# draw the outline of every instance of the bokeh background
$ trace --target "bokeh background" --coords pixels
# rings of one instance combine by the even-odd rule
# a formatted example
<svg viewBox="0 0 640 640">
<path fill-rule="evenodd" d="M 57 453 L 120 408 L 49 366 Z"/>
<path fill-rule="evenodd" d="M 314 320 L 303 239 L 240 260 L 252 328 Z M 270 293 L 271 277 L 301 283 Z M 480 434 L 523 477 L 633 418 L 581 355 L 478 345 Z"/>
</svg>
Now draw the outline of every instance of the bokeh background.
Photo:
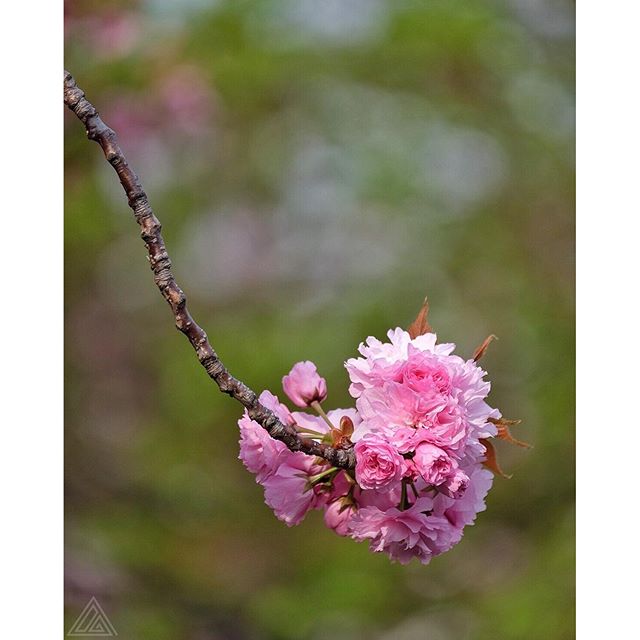
<svg viewBox="0 0 640 640">
<path fill-rule="evenodd" d="M 515 477 L 496 480 L 485 511 L 456 548 L 428 565 L 401 566 L 325 529 L 317 512 L 290 530 L 263 504 L 262 490 L 237 459 L 237 404 L 220 394 L 201 369 L 153 284 L 137 229 L 114 174 L 71 114 L 65 114 L 66 212 L 66 617 L 67 630 L 91 595 L 96 596 L 122 639 L 299 639 L 558 640 L 574 637 L 574 5 L 560 0 L 208 0 L 66 1 L 66 65 L 118 135 L 162 222 L 178 280 L 189 295 L 191 309 L 232 371 L 253 388 L 279 390 L 280 379 L 298 359 L 313 359 L 329 382 L 329 407 L 349 405 L 344 362 L 368 334 L 382 337 L 389 327 L 409 325 L 427 293 L 438 335 L 469 355 L 489 332 L 499 336 L 483 362 L 493 382 L 492 401 L 506 416 L 524 418 L 515 435 L 536 444 L 530 452 L 499 444 L 502 466 Z"/>
</svg>

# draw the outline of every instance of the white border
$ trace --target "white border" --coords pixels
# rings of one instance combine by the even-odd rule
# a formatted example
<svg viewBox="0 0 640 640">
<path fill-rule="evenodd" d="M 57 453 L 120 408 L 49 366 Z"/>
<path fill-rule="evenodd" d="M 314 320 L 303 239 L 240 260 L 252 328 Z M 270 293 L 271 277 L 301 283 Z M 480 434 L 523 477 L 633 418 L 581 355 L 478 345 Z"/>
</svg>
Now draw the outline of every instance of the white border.
<svg viewBox="0 0 640 640">
<path fill-rule="evenodd" d="M 635 411 L 640 339 L 639 282 L 637 264 L 640 253 L 640 160 L 640 103 L 638 83 L 640 8 L 635 3 L 615 1 L 606 3 L 578 3 L 578 415 L 578 638 L 628 638 L 636 634 L 636 577 L 639 573 L 636 482 L 638 463 L 635 447 L 640 421 Z M 62 119 L 60 80 L 62 65 L 62 4 L 51 1 L 34 5 L 13 3 L 4 10 L 0 36 L 0 62 L 3 80 L 2 123 L 2 301 L 2 435 L 0 471 L 3 505 L 1 560 L 3 582 L 10 589 L 1 624 L 3 636 L 20 637 L 36 611 L 39 636 L 58 634 L 62 628 Z"/>
<path fill-rule="evenodd" d="M 637 554 L 639 500 L 636 493 L 640 464 L 635 447 L 640 429 L 640 415 L 634 411 L 640 385 L 639 370 L 640 321 L 638 260 L 640 256 L 640 135 L 639 40 L 640 9 L 636 3 L 618 1 L 578 3 L 578 235 L 578 405 L 577 422 L 578 452 L 578 638 L 630 638 L 638 636 L 638 576 L 640 567 Z"/>
<path fill-rule="evenodd" d="M 2 265 L 0 330 L 2 371 L 1 398 L 0 484 L 2 493 L 1 555 L 0 560 L 3 588 L 0 628 L 2 637 L 60 637 L 63 627 L 63 313 L 62 108 L 61 103 L 63 4 L 50 0 L 37 3 L 9 3 L 3 7 L 0 31 L 0 58 L 2 85 L 0 174 L 2 178 L 0 248 Z"/>
</svg>

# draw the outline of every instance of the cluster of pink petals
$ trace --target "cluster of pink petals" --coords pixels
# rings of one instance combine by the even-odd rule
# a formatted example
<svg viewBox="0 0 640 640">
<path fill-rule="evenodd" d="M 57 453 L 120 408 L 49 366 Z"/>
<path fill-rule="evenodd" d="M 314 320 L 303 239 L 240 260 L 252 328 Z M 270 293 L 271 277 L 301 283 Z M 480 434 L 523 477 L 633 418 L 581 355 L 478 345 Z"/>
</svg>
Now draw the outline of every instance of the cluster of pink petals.
<svg viewBox="0 0 640 640">
<path fill-rule="evenodd" d="M 493 421 L 501 416 L 485 402 L 491 386 L 475 360 L 465 360 L 453 354 L 454 344 L 436 344 L 436 335 L 430 332 L 412 339 L 408 332 L 398 328 L 388 332 L 388 343 L 370 337 L 359 349 L 361 357 L 348 360 L 345 365 L 351 381 L 350 393 L 355 400 L 355 408 L 327 411 L 328 420 L 337 428 L 346 417 L 354 427 L 350 437 L 357 458 L 355 473 L 330 467 L 325 460 L 289 451 L 283 443 L 274 440 L 246 414 L 240 420 L 240 458 L 264 488 L 266 502 L 288 526 L 297 525 L 311 509 L 323 510 L 325 524 L 340 535 L 369 541 L 371 551 L 385 553 L 403 564 L 415 557 L 425 564 L 460 541 L 465 526 L 473 523 L 477 513 L 485 509 L 485 499 L 494 475 L 482 467 L 486 452 L 482 440 L 497 435 Z M 311 362 L 298 363 L 282 381 L 286 395 L 298 408 L 317 407 L 327 396 L 326 383 Z M 324 418 L 304 411 L 291 411 L 267 390 L 259 398 L 284 423 L 295 426 L 306 437 L 330 443 L 334 434 Z"/>
</svg>

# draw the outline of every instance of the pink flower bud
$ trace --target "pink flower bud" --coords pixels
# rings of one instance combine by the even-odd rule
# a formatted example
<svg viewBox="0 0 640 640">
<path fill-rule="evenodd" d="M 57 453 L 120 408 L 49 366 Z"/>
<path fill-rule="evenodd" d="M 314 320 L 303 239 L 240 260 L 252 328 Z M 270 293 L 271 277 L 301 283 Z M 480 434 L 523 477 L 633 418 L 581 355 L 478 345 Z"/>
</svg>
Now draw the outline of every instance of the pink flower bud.
<svg viewBox="0 0 640 640">
<path fill-rule="evenodd" d="M 308 407 L 315 401 L 321 402 L 327 397 L 327 391 L 326 380 L 318 375 L 315 364 L 309 361 L 305 361 L 295 364 L 288 375 L 284 376 L 282 382 L 284 390 L 287 395 L 294 404 L 300 407 Z"/>
<path fill-rule="evenodd" d="M 394 447 L 386 440 L 378 436 L 369 435 L 356 443 L 354 450 L 356 457 L 356 480 L 362 489 L 380 489 L 400 480 L 402 476 L 404 465 L 404 460 Z"/>
<path fill-rule="evenodd" d="M 355 511 L 354 505 L 346 503 L 340 499 L 330 504 L 325 510 L 324 519 L 326 526 L 334 531 L 339 535 L 346 536 L 348 532 L 350 521 Z"/>
</svg>

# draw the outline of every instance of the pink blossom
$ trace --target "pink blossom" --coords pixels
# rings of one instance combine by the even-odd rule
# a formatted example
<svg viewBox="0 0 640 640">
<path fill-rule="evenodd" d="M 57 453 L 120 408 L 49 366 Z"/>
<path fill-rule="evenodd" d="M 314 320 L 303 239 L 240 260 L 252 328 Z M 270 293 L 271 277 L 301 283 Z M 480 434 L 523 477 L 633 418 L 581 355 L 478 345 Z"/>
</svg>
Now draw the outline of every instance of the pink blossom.
<svg viewBox="0 0 640 640">
<path fill-rule="evenodd" d="M 454 473 L 449 476 L 444 483 L 438 486 L 438 490 L 451 498 L 458 499 L 462 497 L 468 487 L 470 480 L 467 474 L 460 469 L 456 469 Z"/>
<path fill-rule="evenodd" d="M 450 375 L 445 364 L 446 360 L 430 352 L 422 352 L 410 345 L 408 358 L 402 370 L 402 382 L 415 392 L 426 394 L 449 394 L 451 387 Z"/>
<path fill-rule="evenodd" d="M 326 508 L 324 516 L 324 521 L 327 527 L 335 531 L 338 535 L 343 536 L 348 535 L 349 525 L 356 511 L 354 504 L 344 500 L 336 500 Z"/>
<path fill-rule="evenodd" d="M 366 343 L 360 343 L 359 351 L 365 358 L 351 358 L 345 364 L 352 383 L 349 390 L 352 396 L 357 398 L 364 389 L 380 385 L 385 381 L 399 379 L 410 339 L 409 334 L 399 329 L 388 332 L 390 343 L 384 343 L 371 336 L 367 338 Z"/>
<path fill-rule="evenodd" d="M 249 418 L 246 413 L 239 421 L 240 432 L 241 436 L 239 457 L 250 472 L 256 474 L 256 481 L 262 483 L 278 468 L 280 455 L 288 453 L 287 447 L 281 442 L 272 438 L 264 428 Z"/>
<path fill-rule="evenodd" d="M 413 427 L 401 427 L 394 430 L 390 435 L 390 441 L 397 450 L 401 453 L 407 453 L 414 450 L 419 442 L 418 438 L 419 436 L 419 430 Z"/>
<path fill-rule="evenodd" d="M 345 471 L 339 471 L 333 478 L 331 482 L 331 489 L 329 501 L 331 502 L 346 496 L 354 486 L 353 480 L 348 478 Z"/>
<path fill-rule="evenodd" d="M 355 472 L 357 482 L 362 489 L 381 489 L 400 480 L 402 476 L 403 459 L 394 447 L 385 439 L 375 435 L 371 435 L 357 442 L 354 449 L 356 456 L 356 467 Z"/>
<path fill-rule="evenodd" d="M 403 459 L 403 470 L 402 474 L 403 478 L 407 479 L 415 483 L 421 476 L 419 471 L 413 459 Z"/>
<path fill-rule="evenodd" d="M 241 433 L 241 459 L 265 489 L 265 501 L 288 526 L 298 524 L 310 509 L 324 509 L 324 524 L 339 535 L 370 541 L 371 551 L 385 553 L 403 564 L 415 557 L 425 564 L 460 541 L 465 527 L 473 523 L 478 512 L 485 510 L 485 497 L 492 483 L 492 474 L 482 468 L 485 452 L 484 439 L 496 435 L 496 426 L 490 421 L 501 414 L 485 402 L 490 389 L 483 370 L 472 360 L 465 360 L 453 354 L 454 344 L 437 344 L 435 334 L 429 333 L 413 338 L 400 328 L 388 332 L 388 343 L 370 337 L 360 348 L 361 357 L 345 362 L 351 381 L 350 391 L 355 399 L 356 408 L 327 410 L 328 420 L 337 427 L 345 416 L 355 425 L 351 439 L 356 457 L 355 471 L 335 470 L 318 458 L 290 452 L 282 443 L 275 441 L 246 415 L 239 421 Z M 326 398 L 326 383 L 310 361 L 296 364 L 282 382 L 286 393 L 297 406 L 305 408 Z M 274 395 L 264 391 L 259 400 L 284 423 L 294 426 L 306 437 L 323 442 L 331 441 L 328 425 L 322 417 L 301 411 L 290 412 Z"/>
<path fill-rule="evenodd" d="M 445 451 L 433 445 L 426 443 L 422 443 L 416 447 L 414 459 L 413 460 L 418 471 L 422 477 L 429 485 L 438 486 L 446 482 L 449 477 L 454 473 L 456 469 L 454 461 L 449 457 Z"/>
<path fill-rule="evenodd" d="M 403 427 L 413 427 L 428 426 L 436 414 L 446 406 L 447 399 L 439 394 L 419 394 L 401 383 L 393 382 L 387 382 L 381 387 L 377 387 L 364 390 L 356 401 L 356 406 L 362 418 L 362 424 L 354 433 L 354 441 L 360 439 L 365 433 L 378 432 L 388 435 Z"/>
<path fill-rule="evenodd" d="M 250 472 L 256 474 L 256 481 L 261 483 L 278 468 L 280 458 L 290 453 L 286 446 L 280 441 L 273 439 L 265 429 L 256 422 L 250 419 L 246 410 L 244 416 L 238 421 L 241 436 L 239 457 Z M 259 397 L 261 404 L 272 411 L 285 424 L 293 424 L 293 418 L 286 406 L 280 403 L 277 397 L 268 391 L 263 391 Z"/>
<path fill-rule="evenodd" d="M 315 401 L 321 402 L 326 398 L 327 392 L 326 380 L 318 375 L 316 365 L 309 361 L 306 361 L 295 364 L 288 375 L 284 376 L 282 382 L 285 393 L 296 406 L 303 407 L 308 407 Z"/>
<path fill-rule="evenodd" d="M 436 345 L 436 335 L 431 332 L 412 339 L 407 331 L 399 328 L 388 331 L 389 343 L 384 343 L 373 337 L 368 337 L 366 343 L 360 344 L 359 351 L 364 358 L 351 358 L 345 364 L 351 380 L 350 393 L 354 398 L 358 398 L 364 389 L 379 386 L 389 381 L 399 381 L 402 377 L 402 370 L 408 358 L 410 345 L 416 352 L 431 352 L 440 355 L 447 355 L 453 351 L 455 345 L 449 344 Z"/>
<path fill-rule="evenodd" d="M 385 552 L 393 559 L 405 564 L 415 557 L 426 565 L 434 556 L 450 548 L 452 535 L 456 535 L 445 516 L 433 514 L 433 500 L 427 496 L 416 500 L 410 508 L 403 510 L 394 507 L 385 511 L 372 507 L 360 508 L 353 517 L 350 526 L 350 533 L 357 540 L 371 539 L 370 549 L 375 552 Z"/>
<path fill-rule="evenodd" d="M 296 423 L 293 416 L 287 407 L 279 401 L 278 397 L 266 390 L 260 394 L 259 399 L 260 402 L 265 408 L 270 409 L 283 424 L 292 425 Z"/>
<path fill-rule="evenodd" d="M 481 467 L 476 467 L 469 475 L 468 486 L 463 496 L 458 499 L 454 499 L 441 495 L 435 498 L 436 512 L 442 512 L 452 525 L 461 531 L 464 527 L 473 523 L 477 514 L 486 509 L 485 498 L 493 482 L 493 473 Z"/>
<path fill-rule="evenodd" d="M 320 505 L 318 496 L 309 483 L 311 477 L 322 469 L 315 464 L 315 459 L 300 452 L 292 453 L 288 451 L 288 455 L 281 457 L 277 469 L 264 480 L 265 494 L 265 501 L 274 511 L 275 515 L 289 526 L 297 525 L 302 521 L 309 510 Z"/>
<path fill-rule="evenodd" d="M 382 510 L 386 510 L 398 505 L 401 499 L 402 491 L 400 482 L 379 490 L 355 490 L 354 495 L 359 507 L 375 507 Z"/>
<path fill-rule="evenodd" d="M 450 401 L 444 406 L 431 416 L 426 427 L 428 435 L 428 441 L 441 447 L 455 450 L 464 445 L 464 439 L 467 434 L 467 423 L 464 419 L 463 411 L 456 402 Z"/>
<path fill-rule="evenodd" d="M 419 444 L 423 442 L 428 442 L 433 438 L 428 428 L 421 428 L 403 427 L 393 431 L 390 435 L 390 440 L 400 453 L 404 454 L 414 451 Z"/>
<path fill-rule="evenodd" d="M 327 423 L 319 416 L 307 413 L 294 411 L 292 415 L 296 425 L 302 430 L 308 432 L 315 432 L 321 434 L 326 434 L 329 430 Z"/>
<path fill-rule="evenodd" d="M 307 434 L 311 434 L 315 433 L 324 435 L 329 432 L 329 427 L 325 420 L 319 416 L 303 412 L 294 411 L 291 414 L 292 423 L 297 425 L 301 430 Z M 355 409 L 335 409 L 327 412 L 327 415 L 332 424 L 338 427 L 342 417 L 349 417 L 355 426 L 359 425 L 361 421 L 359 415 Z"/>
</svg>

